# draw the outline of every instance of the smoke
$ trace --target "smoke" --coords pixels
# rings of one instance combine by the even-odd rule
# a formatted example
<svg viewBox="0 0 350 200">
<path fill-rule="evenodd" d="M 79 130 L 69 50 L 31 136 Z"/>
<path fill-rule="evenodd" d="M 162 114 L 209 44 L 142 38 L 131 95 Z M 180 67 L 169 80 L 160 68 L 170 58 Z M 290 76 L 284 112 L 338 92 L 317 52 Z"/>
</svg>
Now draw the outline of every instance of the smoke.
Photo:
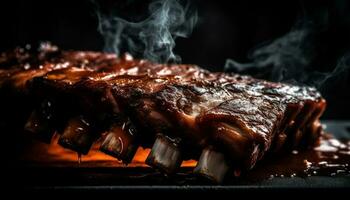
<svg viewBox="0 0 350 200">
<path fill-rule="evenodd" d="M 312 80 L 314 80 L 315 81 L 311 84 L 319 88 L 323 93 L 326 93 L 333 90 L 341 90 L 345 91 L 349 90 L 345 87 L 348 85 L 347 81 L 350 80 L 350 52 L 340 58 L 336 66 L 332 71 L 327 73 L 323 73 L 317 72 L 313 74 Z M 337 89 L 334 89 L 334 86 L 338 87 Z M 344 87 L 342 88 L 338 88 L 340 87 Z"/>
<path fill-rule="evenodd" d="M 324 23 L 322 26 L 311 21 L 301 21 L 296 24 L 291 31 L 281 37 L 254 49 L 247 57 L 253 62 L 247 63 L 240 63 L 231 59 L 227 59 L 224 67 L 225 71 L 229 71 L 246 74 L 251 74 L 259 78 L 265 78 L 274 81 L 278 81 L 292 83 L 302 85 L 308 85 L 316 87 L 321 90 L 324 90 L 325 86 L 330 84 L 330 80 L 335 80 L 340 77 L 344 77 L 349 70 L 349 55 L 347 54 L 340 58 L 337 65 L 330 72 L 324 72 L 316 71 L 314 68 L 315 59 L 318 59 L 318 52 L 320 47 L 318 41 L 319 36 L 326 27 Z"/>
<path fill-rule="evenodd" d="M 305 22 L 297 25 L 287 34 L 271 42 L 256 48 L 248 57 L 252 60 L 252 63 L 242 64 L 230 59 L 227 60 L 225 66 L 225 70 L 239 72 L 239 73 L 254 72 L 259 73 L 259 75 L 274 81 L 290 81 L 294 80 L 298 82 L 305 82 L 308 78 L 306 74 L 304 73 L 314 58 L 314 54 L 316 46 L 314 40 L 317 33 L 315 26 L 309 22 Z"/>
<path fill-rule="evenodd" d="M 151 2 L 148 8 L 148 12 L 149 16 L 143 21 L 135 22 L 128 21 L 115 15 L 116 14 L 110 15 L 104 14 L 98 10 L 97 14 L 99 21 L 98 29 L 104 38 L 105 42 L 104 50 L 108 52 L 113 52 L 119 55 L 125 52 L 129 53 L 136 57 L 144 58 L 152 61 L 161 63 L 172 62 L 181 63 L 181 58 L 173 52 L 175 45 L 175 39 L 179 37 L 185 38 L 190 35 L 197 21 L 197 13 L 187 1 L 185 5 L 179 1 L 175 0 L 158 0 Z"/>
</svg>

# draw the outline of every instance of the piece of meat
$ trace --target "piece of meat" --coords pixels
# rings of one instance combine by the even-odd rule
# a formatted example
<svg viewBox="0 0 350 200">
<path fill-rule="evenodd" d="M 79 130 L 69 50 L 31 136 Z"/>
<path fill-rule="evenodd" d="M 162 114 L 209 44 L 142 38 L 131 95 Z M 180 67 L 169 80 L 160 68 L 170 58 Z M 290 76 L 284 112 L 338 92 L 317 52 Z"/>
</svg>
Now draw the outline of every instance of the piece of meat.
<svg viewBox="0 0 350 200">
<path fill-rule="evenodd" d="M 50 94 L 55 95 L 59 94 L 60 98 L 63 96 L 71 96 L 64 99 L 68 99 L 74 96 L 76 102 L 67 102 L 64 104 L 78 104 L 73 109 L 78 109 L 86 115 L 94 115 L 95 121 L 111 121 L 109 126 L 101 129 L 108 132 L 101 148 L 102 151 L 118 157 L 126 163 L 130 161 L 130 156 L 128 145 L 128 140 L 133 140 L 129 133 L 134 132 L 129 129 L 122 128 L 123 124 L 130 123 L 129 117 L 124 114 L 129 110 L 119 106 L 120 102 L 116 100 L 111 91 L 117 91 L 126 90 L 132 86 L 135 88 L 136 85 L 145 90 L 149 93 L 155 90 L 156 84 L 160 87 L 166 84 L 159 79 L 163 77 L 165 82 L 172 81 L 177 81 L 181 80 L 185 77 L 189 79 L 193 78 L 193 74 L 210 73 L 195 66 L 183 65 L 174 65 L 170 66 L 162 65 L 157 65 L 144 61 L 136 61 L 127 55 L 118 60 L 117 64 L 112 64 L 107 68 L 82 69 L 73 67 L 51 71 L 44 76 L 34 79 L 31 84 L 33 89 L 40 91 L 45 90 L 45 92 L 40 92 L 46 95 Z M 122 152 L 117 152 L 118 148 L 110 148 L 109 143 L 125 147 Z M 132 93 L 122 92 L 124 100 L 128 96 L 132 96 Z M 130 152 L 134 152 L 135 148 L 131 148 Z M 78 147 L 71 147 L 77 151 Z M 119 125 L 119 128 L 114 128 Z"/>
<path fill-rule="evenodd" d="M 239 171 L 251 169 L 266 153 L 287 151 L 300 145 L 307 146 L 316 142 L 322 131 L 319 119 L 325 108 L 325 101 L 314 88 L 297 86 L 260 80 L 247 76 L 217 72 L 213 73 L 193 65 L 177 65 L 155 64 L 148 61 L 134 59 L 129 55 L 118 57 L 112 54 L 89 52 L 63 51 L 47 47 L 36 53 L 22 51 L 14 53 L 5 53 L 0 56 L 0 74 L 3 78 L 0 83 L 0 94 L 7 90 L 22 94 L 30 99 L 25 130 L 49 142 L 53 132 L 61 133 L 59 144 L 83 154 L 87 154 L 92 144 L 97 138 L 102 137 L 101 151 L 116 157 L 126 163 L 130 162 L 139 146 L 152 149 L 145 163 L 169 174 L 176 172 L 184 159 L 198 159 L 195 173 L 221 183 L 229 170 Z"/>
</svg>

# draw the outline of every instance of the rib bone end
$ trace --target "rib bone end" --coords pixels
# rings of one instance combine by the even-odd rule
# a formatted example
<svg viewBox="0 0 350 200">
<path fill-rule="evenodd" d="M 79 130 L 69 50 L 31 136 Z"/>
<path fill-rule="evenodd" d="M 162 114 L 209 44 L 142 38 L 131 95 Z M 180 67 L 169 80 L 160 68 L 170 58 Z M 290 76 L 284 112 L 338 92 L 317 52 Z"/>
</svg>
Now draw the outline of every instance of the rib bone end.
<svg viewBox="0 0 350 200">
<path fill-rule="evenodd" d="M 179 148 L 177 143 L 173 141 L 169 138 L 163 135 L 158 135 L 156 140 L 153 146 L 151 151 L 146 160 L 146 164 L 147 164 L 164 172 L 168 174 L 171 174 L 175 172 L 180 166 L 182 162 L 180 149 Z"/>
<path fill-rule="evenodd" d="M 134 136 L 128 133 L 122 129 L 122 127 L 117 126 L 113 126 L 107 134 L 104 140 L 101 145 L 100 150 L 101 151 L 118 159 L 123 161 L 123 163 L 127 164 L 131 162 L 137 150 L 138 146 L 138 145 L 134 144 Z"/>
<path fill-rule="evenodd" d="M 222 183 L 227 172 L 229 168 L 228 164 L 227 163 L 223 154 L 216 151 L 209 147 L 210 148 L 206 148 L 203 150 L 196 167 L 195 166 L 194 173 L 196 174 L 204 177 L 208 179 L 217 183 Z"/>
<path fill-rule="evenodd" d="M 24 127 L 25 132 L 28 133 L 34 137 L 46 143 L 50 143 L 52 137 L 54 133 L 54 131 L 51 126 L 50 128 L 49 120 L 47 117 L 43 116 L 41 112 L 37 110 L 34 110 L 31 114 Z"/>
<path fill-rule="evenodd" d="M 85 155 L 86 155 L 91 147 L 94 140 L 94 138 L 90 131 L 90 126 L 89 124 L 84 118 L 80 117 L 76 117 L 69 120 L 68 124 L 65 129 L 58 142 L 60 145 L 64 147 Z"/>
</svg>

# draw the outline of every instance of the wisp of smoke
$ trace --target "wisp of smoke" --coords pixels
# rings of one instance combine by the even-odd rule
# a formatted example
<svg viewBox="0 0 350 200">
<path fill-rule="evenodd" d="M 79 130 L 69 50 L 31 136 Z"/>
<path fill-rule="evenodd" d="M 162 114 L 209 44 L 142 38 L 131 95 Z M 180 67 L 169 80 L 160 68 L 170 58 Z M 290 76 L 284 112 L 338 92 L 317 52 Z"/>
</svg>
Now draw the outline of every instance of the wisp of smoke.
<svg viewBox="0 0 350 200">
<path fill-rule="evenodd" d="M 190 35 L 197 21 L 197 12 L 192 8 L 188 2 L 184 5 L 180 2 L 176 0 L 157 0 L 150 4 L 148 9 L 149 17 L 142 21 L 136 22 L 131 22 L 114 15 L 106 15 L 99 11 L 97 13 L 99 21 L 98 29 L 104 38 L 105 42 L 105 51 L 119 54 L 127 52 L 134 56 L 144 58 L 152 61 L 161 63 L 172 62 L 181 62 L 181 58 L 173 52 L 175 45 L 175 39 L 178 37 L 186 38 Z"/>
<path fill-rule="evenodd" d="M 273 81 L 279 81 L 292 83 L 302 85 L 308 85 L 313 86 L 321 90 L 325 90 L 326 85 L 330 85 L 329 81 L 340 77 L 344 77 L 349 70 L 349 55 L 343 55 L 335 68 L 329 72 L 319 72 L 312 69 L 312 63 L 316 57 L 317 50 L 317 35 L 320 31 L 320 28 L 314 25 L 313 23 L 304 21 L 303 23 L 299 23 L 289 32 L 283 36 L 272 41 L 253 50 L 251 54 L 247 57 L 253 61 L 250 63 L 239 63 L 231 59 L 226 59 L 225 70 L 239 73 L 252 74 L 260 78 L 266 78 Z"/>
<path fill-rule="evenodd" d="M 336 66 L 332 71 L 327 73 L 323 73 L 317 72 L 313 73 L 313 77 L 311 79 L 313 82 L 310 84 L 319 88 L 322 92 L 326 93 L 331 90 L 336 85 L 341 87 L 347 85 L 346 81 L 348 81 L 350 77 L 350 52 L 340 58 Z M 346 87 L 345 89 L 344 87 L 344 91 L 347 91 Z M 343 88 L 339 88 L 337 89 L 341 89 Z"/>
<path fill-rule="evenodd" d="M 267 78 L 274 81 L 289 81 L 297 79 L 298 82 L 304 82 L 307 78 L 304 73 L 314 56 L 315 45 L 314 44 L 314 38 L 315 30 L 311 24 L 305 23 L 295 27 L 294 29 L 285 35 L 269 43 L 259 47 L 252 51 L 252 52 L 249 56 L 253 63 L 244 64 L 238 63 L 231 59 L 226 60 L 225 70 L 233 71 L 243 73 L 251 71 L 255 71 L 263 75 Z"/>
</svg>

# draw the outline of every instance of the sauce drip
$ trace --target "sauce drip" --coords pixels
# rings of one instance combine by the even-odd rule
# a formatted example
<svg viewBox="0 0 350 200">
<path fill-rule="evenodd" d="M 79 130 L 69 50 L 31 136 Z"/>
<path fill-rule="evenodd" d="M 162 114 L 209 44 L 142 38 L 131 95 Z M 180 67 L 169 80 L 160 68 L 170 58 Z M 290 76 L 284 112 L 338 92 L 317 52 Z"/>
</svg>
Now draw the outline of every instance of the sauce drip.
<svg viewBox="0 0 350 200">
<path fill-rule="evenodd" d="M 277 177 L 282 178 L 304 177 L 317 176 L 329 176 L 350 175 L 350 141 L 341 141 L 331 137 L 328 135 L 323 135 L 319 145 L 312 149 L 303 150 L 297 151 L 295 150 L 288 154 L 284 154 L 279 156 L 274 155 L 268 156 L 257 164 L 255 168 L 244 176 L 242 178 L 259 181 L 267 179 L 272 179 Z"/>
<path fill-rule="evenodd" d="M 82 154 L 81 153 L 77 153 L 78 159 L 78 165 L 80 165 L 82 161 Z"/>
</svg>

